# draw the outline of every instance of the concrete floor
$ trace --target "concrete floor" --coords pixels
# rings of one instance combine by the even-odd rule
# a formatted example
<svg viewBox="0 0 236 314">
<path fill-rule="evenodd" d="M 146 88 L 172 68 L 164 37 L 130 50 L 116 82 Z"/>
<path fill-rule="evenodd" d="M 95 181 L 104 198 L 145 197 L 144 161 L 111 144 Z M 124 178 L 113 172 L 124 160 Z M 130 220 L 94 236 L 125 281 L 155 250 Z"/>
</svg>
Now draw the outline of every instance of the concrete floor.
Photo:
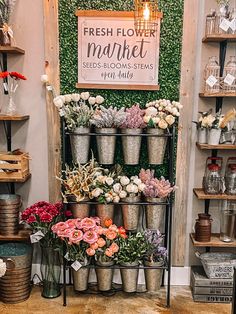
<svg viewBox="0 0 236 314">
<path fill-rule="evenodd" d="M 187 314 L 231 314 L 231 304 L 220 304 L 198 303 L 193 302 L 191 293 L 188 287 L 179 287 L 171 287 L 171 308 L 169 309 L 165 308 L 165 290 L 161 291 L 160 295 L 156 296 L 152 296 L 145 293 L 133 295 L 125 294 L 121 292 L 117 293 L 111 297 L 107 297 L 99 295 L 76 295 L 71 287 L 67 287 L 68 295 L 68 306 L 63 308 L 62 301 L 62 296 L 51 300 L 40 297 L 40 287 L 34 287 L 28 300 L 18 304 L 13 305 L 0 303 L 0 314 L 39 314 L 43 313 L 52 314 L 68 313 L 72 314 L 156 314 L 160 313 Z"/>
</svg>

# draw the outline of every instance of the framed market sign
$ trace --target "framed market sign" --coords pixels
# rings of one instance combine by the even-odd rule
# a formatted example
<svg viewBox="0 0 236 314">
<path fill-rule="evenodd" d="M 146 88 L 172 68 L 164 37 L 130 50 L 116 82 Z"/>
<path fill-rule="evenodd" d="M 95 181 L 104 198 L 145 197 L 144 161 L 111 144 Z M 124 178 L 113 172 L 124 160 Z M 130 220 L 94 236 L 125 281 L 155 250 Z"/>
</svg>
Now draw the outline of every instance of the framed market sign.
<svg viewBox="0 0 236 314">
<path fill-rule="evenodd" d="M 161 11 L 158 15 L 158 24 L 156 30 L 136 30 L 134 27 L 134 12 L 118 11 L 89 11 L 79 10 L 75 13 L 78 17 L 78 83 L 75 85 L 79 88 L 111 89 L 144 90 L 159 90 L 158 79 L 159 56 L 160 34 L 160 19 L 163 17 Z"/>
</svg>

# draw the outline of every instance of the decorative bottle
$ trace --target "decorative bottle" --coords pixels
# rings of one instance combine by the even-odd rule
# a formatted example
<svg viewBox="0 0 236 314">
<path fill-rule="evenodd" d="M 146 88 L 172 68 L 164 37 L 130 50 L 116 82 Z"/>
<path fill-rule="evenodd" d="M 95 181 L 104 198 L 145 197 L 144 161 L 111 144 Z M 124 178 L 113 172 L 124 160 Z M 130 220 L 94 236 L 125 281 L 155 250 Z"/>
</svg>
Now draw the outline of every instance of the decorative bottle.
<svg viewBox="0 0 236 314">
<path fill-rule="evenodd" d="M 205 92 L 208 93 L 218 93 L 220 90 L 220 82 L 219 84 L 220 78 L 220 67 L 216 56 L 211 56 L 213 57 L 210 57 L 205 69 Z"/>
<path fill-rule="evenodd" d="M 227 92 L 231 93 L 232 92 L 236 92 L 236 56 L 230 56 L 230 58 L 226 65 L 224 69 L 224 91 Z"/>
</svg>

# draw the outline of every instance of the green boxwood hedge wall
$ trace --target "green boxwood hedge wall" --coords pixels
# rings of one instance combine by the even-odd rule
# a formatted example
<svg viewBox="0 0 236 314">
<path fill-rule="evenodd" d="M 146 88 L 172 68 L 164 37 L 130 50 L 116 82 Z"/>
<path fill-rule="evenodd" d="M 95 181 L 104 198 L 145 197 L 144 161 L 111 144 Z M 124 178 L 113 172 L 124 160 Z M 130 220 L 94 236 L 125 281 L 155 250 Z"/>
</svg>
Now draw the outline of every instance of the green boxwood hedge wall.
<svg viewBox="0 0 236 314">
<path fill-rule="evenodd" d="M 180 73 L 181 55 L 182 31 L 183 9 L 183 4 L 184 0 L 160 0 L 159 5 L 160 11 L 162 11 L 164 16 L 161 26 L 160 57 L 159 70 L 159 77 L 160 91 L 136 91 L 104 90 L 91 90 L 95 95 L 100 94 L 106 99 L 107 106 L 111 104 L 119 107 L 124 106 L 128 107 L 137 102 L 144 106 L 146 102 L 162 98 L 173 100 L 179 100 L 179 94 Z M 129 11 L 134 9 L 133 0 L 118 0 L 114 1 L 96 0 L 59 0 L 59 21 L 60 43 L 60 66 L 61 88 L 61 94 L 79 92 L 75 87 L 77 80 L 77 18 L 74 14 L 76 9 L 91 10 L 106 10 Z M 127 174 L 136 174 L 141 167 L 150 168 L 147 162 L 146 144 L 144 140 L 139 167 L 124 166 L 124 169 Z M 162 166 L 155 167 L 157 177 L 161 175 L 167 176 L 168 172 L 166 159 Z M 116 162 L 122 164 L 122 157 L 120 143 L 118 139 L 116 159 Z"/>
</svg>

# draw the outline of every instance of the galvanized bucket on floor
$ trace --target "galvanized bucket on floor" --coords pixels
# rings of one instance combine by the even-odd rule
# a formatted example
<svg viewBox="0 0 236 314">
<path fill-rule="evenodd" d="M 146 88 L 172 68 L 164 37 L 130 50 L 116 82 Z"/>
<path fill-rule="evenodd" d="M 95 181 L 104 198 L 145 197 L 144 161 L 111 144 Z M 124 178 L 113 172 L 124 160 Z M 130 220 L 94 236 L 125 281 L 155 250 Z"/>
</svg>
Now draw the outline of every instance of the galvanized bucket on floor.
<svg viewBox="0 0 236 314">
<path fill-rule="evenodd" d="M 132 269 L 130 268 L 122 268 L 120 269 L 122 281 L 122 288 L 124 292 L 132 293 L 137 291 L 138 277 L 139 269 L 137 268 Z M 121 266 L 128 266 L 137 267 L 139 263 L 135 262 L 133 263 L 121 263 Z"/>
<path fill-rule="evenodd" d="M 31 289 L 31 282 L 30 284 L 31 276 L 32 252 L 32 246 L 28 244 L 22 243 L 5 243 L 0 245 L 0 258 L 4 260 L 7 264 L 7 270 L 5 275 L 0 278 L 0 298 L 2 302 L 7 303 L 19 303 L 29 298 Z"/>
<path fill-rule="evenodd" d="M 113 268 L 109 268 L 109 266 L 113 266 L 114 265 L 114 261 L 109 261 L 111 262 L 97 262 L 96 264 L 99 266 L 105 267 L 103 268 L 96 268 L 96 270 L 98 289 L 100 291 L 108 291 L 112 289 L 112 282 L 114 270 Z"/>
<path fill-rule="evenodd" d="M 82 267 L 80 269 L 76 271 L 73 269 L 72 268 L 73 282 L 74 290 L 77 291 L 84 291 L 88 289 L 88 281 L 90 270 L 90 268 Z"/>
<path fill-rule="evenodd" d="M 156 292 L 160 290 L 162 277 L 163 273 L 163 269 L 159 269 L 157 268 L 153 269 L 151 268 L 152 266 L 154 267 L 161 266 L 164 264 L 161 262 L 151 262 L 145 261 L 144 264 L 145 266 L 149 266 L 150 268 L 144 269 L 145 278 L 146 286 L 148 292 Z"/>
</svg>

